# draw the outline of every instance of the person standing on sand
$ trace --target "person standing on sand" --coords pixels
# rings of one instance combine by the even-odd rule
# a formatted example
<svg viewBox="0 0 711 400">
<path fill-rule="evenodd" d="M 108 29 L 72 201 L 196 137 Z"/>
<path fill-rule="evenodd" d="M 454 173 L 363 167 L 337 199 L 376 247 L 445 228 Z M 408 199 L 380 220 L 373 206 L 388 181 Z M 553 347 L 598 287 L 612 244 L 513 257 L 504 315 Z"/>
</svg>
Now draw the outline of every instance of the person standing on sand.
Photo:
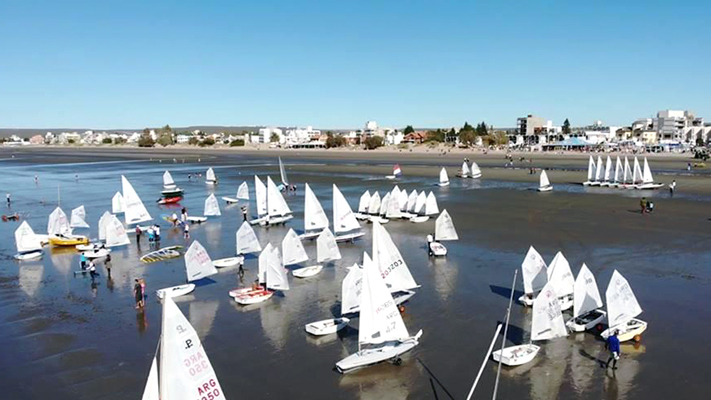
<svg viewBox="0 0 711 400">
<path fill-rule="evenodd" d="M 613 366 L 612 369 L 615 370 L 617 369 L 616 365 L 620 357 L 620 342 L 617 336 L 619 332 L 617 329 L 611 336 L 609 336 L 606 342 L 606 349 L 609 350 L 610 354 L 606 364 L 606 368 L 609 368 L 611 362 L 613 362 Z"/>
<path fill-rule="evenodd" d="M 246 206 L 242 206 L 241 209 L 243 217 L 243 221 L 247 221 L 247 208 Z"/>
<path fill-rule="evenodd" d="M 189 226 L 186 222 L 186 224 L 184 224 L 184 239 L 188 240 L 190 236 L 189 233 Z"/>
<path fill-rule="evenodd" d="M 141 307 L 145 307 L 146 293 L 146 284 L 144 279 L 142 277 L 139 281 L 139 282 L 141 286 Z"/>
<path fill-rule="evenodd" d="M 107 254 L 106 259 L 105 257 L 104 265 L 107 271 L 107 279 L 111 279 L 111 269 L 112 265 L 111 262 L 111 258 L 110 254 Z"/>
<path fill-rule="evenodd" d="M 134 295 L 136 304 L 135 307 L 137 309 L 142 308 L 142 299 L 143 297 L 142 292 L 142 288 L 138 278 L 135 279 L 134 288 Z"/>
<path fill-rule="evenodd" d="M 643 215 L 646 211 L 647 205 L 647 201 L 645 197 L 643 197 L 640 201 L 641 212 Z"/>
<path fill-rule="evenodd" d="M 142 233 L 142 231 L 140 227 L 138 226 L 137 225 L 135 231 L 136 237 L 136 241 L 140 246 L 140 241 Z"/>
<path fill-rule="evenodd" d="M 7 193 L 6 196 L 7 206 L 9 207 L 11 204 L 11 197 L 10 193 Z"/>
<path fill-rule="evenodd" d="M 674 179 L 670 185 L 669 183 L 669 188 L 670 196 L 673 197 L 676 185 L 676 181 Z"/>
</svg>

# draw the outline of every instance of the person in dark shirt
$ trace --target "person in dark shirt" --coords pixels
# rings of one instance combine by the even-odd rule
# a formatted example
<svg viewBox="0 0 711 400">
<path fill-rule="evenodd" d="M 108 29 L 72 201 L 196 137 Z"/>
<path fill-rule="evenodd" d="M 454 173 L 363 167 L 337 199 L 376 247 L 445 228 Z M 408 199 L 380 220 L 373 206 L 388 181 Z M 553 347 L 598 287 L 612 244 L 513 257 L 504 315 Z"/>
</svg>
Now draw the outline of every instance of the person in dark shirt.
<svg viewBox="0 0 711 400">
<path fill-rule="evenodd" d="M 616 365 L 620 357 L 620 342 L 617 336 L 619 331 L 614 331 L 612 335 L 607 338 L 606 344 L 606 348 L 610 351 L 610 356 L 607 361 L 606 368 L 609 368 L 611 362 L 613 362 L 613 370 L 617 369 Z"/>
</svg>

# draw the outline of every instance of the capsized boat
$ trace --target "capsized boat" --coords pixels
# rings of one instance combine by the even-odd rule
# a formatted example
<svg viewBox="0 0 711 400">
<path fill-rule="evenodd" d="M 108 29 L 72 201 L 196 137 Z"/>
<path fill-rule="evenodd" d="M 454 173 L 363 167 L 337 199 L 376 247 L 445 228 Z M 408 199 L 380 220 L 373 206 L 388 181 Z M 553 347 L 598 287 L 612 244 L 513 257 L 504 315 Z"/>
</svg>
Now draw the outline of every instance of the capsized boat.
<svg viewBox="0 0 711 400">
<path fill-rule="evenodd" d="M 41 240 L 37 237 L 27 221 L 23 221 L 15 231 L 15 242 L 18 253 L 13 257 L 18 260 L 29 260 L 41 258 L 43 254 Z"/>
<path fill-rule="evenodd" d="M 545 170 L 541 170 L 539 182 L 539 187 L 536 189 L 540 192 L 546 192 L 554 190 L 550 182 L 547 174 Z"/>
<path fill-rule="evenodd" d="M 627 280 L 615 269 L 608 285 L 606 292 L 608 328 L 600 334 L 605 340 L 614 332 L 618 332 L 618 339 L 622 342 L 634 339 L 635 341 L 639 341 L 641 335 L 647 328 L 647 322 L 635 318 L 643 312 Z"/>
<path fill-rule="evenodd" d="M 335 333 L 342 329 L 346 327 L 351 320 L 345 317 L 340 317 L 313 322 L 305 325 L 305 330 L 309 333 L 316 336 L 320 336 Z"/>
<path fill-rule="evenodd" d="M 430 256 L 447 256 L 447 249 L 440 241 L 454 240 L 458 240 L 458 236 L 451 217 L 446 210 L 443 210 L 435 222 L 435 230 L 434 239 L 431 234 L 427 236 L 429 252 Z"/>
<path fill-rule="evenodd" d="M 522 277 L 524 285 L 524 294 L 517 300 L 526 306 L 532 306 L 534 298 L 536 292 L 543 288 L 547 282 L 547 265 L 539 253 L 538 253 L 532 245 L 528 251 L 526 256 L 521 266 L 522 270 Z"/>
<path fill-rule="evenodd" d="M 441 187 L 448 186 L 450 183 L 446 169 L 443 166 L 440 172 L 439 177 L 439 181 L 438 185 Z"/>
<path fill-rule="evenodd" d="M 601 309 L 603 303 L 594 276 L 587 266 L 583 264 L 574 284 L 574 294 L 573 317 L 565 323 L 571 332 L 581 332 L 592 329 L 604 320 L 606 316 L 606 312 Z"/>
<path fill-rule="evenodd" d="M 168 246 L 158 250 L 152 251 L 144 255 L 139 260 L 144 263 L 150 263 L 179 257 L 182 255 L 179 251 L 183 246 Z"/>
</svg>

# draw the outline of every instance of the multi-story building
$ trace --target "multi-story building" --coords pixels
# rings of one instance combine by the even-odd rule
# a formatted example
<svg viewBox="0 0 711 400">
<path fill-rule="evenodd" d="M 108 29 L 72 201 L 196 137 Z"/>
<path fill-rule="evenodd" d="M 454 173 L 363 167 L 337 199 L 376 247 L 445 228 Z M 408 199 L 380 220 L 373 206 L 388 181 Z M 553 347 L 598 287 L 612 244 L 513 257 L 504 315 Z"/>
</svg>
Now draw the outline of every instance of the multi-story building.
<svg viewBox="0 0 711 400">
<path fill-rule="evenodd" d="M 270 143 L 271 138 L 272 134 L 276 134 L 279 138 L 278 142 L 282 144 L 284 140 L 283 137 L 283 132 L 280 128 L 270 127 L 263 127 L 265 128 L 260 128 L 257 135 L 251 135 L 251 143 Z"/>
<path fill-rule="evenodd" d="M 538 117 L 530 114 L 525 117 L 517 118 L 516 128 L 513 134 L 509 135 L 509 143 L 515 145 L 529 145 L 544 144 L 547 140 L 547 129 L 545 129 L 547 122 L 544 118 Z M 550 125 L 552 128 L 552 121 Z"/>
<path fill-rule="evenodd" d="M 316 130 L 311 126 L 309 126 L 305 128 L 300 128 L 296 127 L 287 129 L 284 136 L 284 143 L 289 144 L 298 144 L 307 143 L 311 141 L 318 141 L 321 135 L 321 130 Z"/>
</svg>

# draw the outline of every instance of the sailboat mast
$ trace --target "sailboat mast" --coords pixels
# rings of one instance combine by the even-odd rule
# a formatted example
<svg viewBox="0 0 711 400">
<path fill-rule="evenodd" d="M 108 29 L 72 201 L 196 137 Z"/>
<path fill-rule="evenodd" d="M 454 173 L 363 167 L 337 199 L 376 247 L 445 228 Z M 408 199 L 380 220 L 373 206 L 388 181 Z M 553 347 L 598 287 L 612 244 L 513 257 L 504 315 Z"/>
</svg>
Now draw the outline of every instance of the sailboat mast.
<svg viewBox="0 0 711 400">
<path fill-rule="evenodd" d="M 492 400 L 496 399 L 501 369 L 503 357 L 503 352 L 505 345 L 509 323 L 510 314 L 515 287 L 518 270 L 516 268 L 512 284 L 511 289 L 510 299 L 507 311 L 506 320 L 502 342 L 497 372 L 494 389 Z"/>
<path fill-rule="evenodd" d="M 58 183 L 58 207 L 62 206 L 61 205 L 61 197 L 60 186 Z"/>
<path fill-rule="evenodd" d="M 166 320 L 165 303 L 163 304 L 161 322 L 161 334 L 159 339 L 158 350 L 160 351 L 159 358 L 158 367 L 159 399 L 165 399 L 164 386 L 162 383 L 165 381 L 163 374 L 164 374 L 164 356 L 163 345 L 161 347 L 162 341 L 165 336 L 164 332 L 166 324 Z M 167 300 L 162 300 L 164 302 Z"/>
</svg>

